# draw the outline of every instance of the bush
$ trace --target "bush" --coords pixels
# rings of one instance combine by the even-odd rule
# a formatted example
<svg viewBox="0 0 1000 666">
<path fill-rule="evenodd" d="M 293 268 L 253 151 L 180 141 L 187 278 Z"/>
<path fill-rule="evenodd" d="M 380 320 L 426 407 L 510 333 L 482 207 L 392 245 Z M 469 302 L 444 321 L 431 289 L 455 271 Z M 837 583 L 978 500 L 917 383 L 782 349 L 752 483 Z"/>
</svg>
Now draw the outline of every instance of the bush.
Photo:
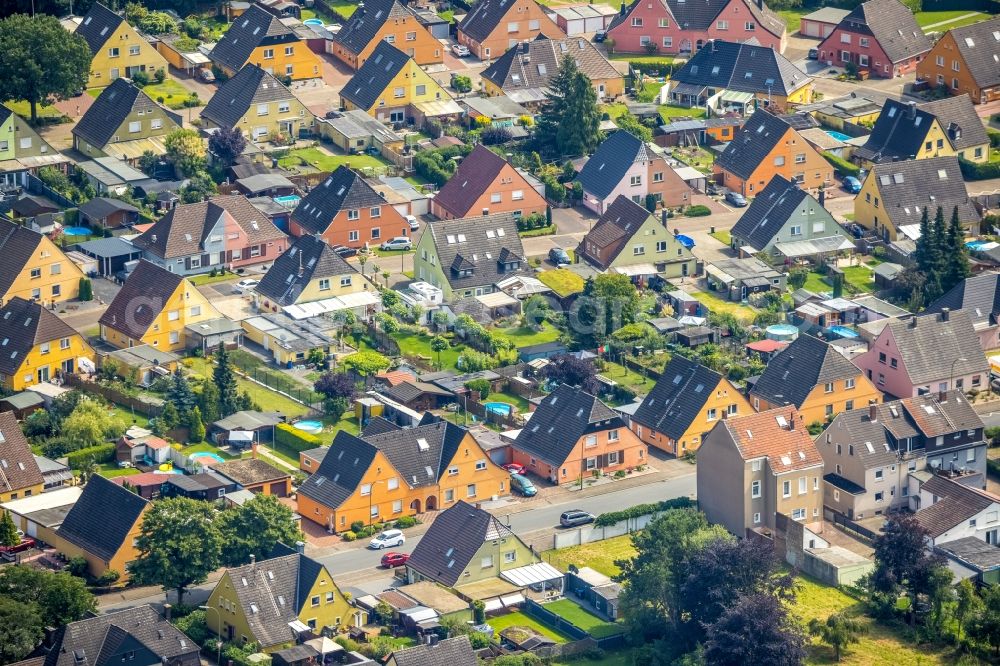
<svg viewBox="0 0 1000 666">
<path fill-rule="evenodd" d="M 671 59 L 664 59 L 660 61 L 629 61 L 628 64 L 631 70 L 637 70 L 641 72 L 645 75 L 656 76 L 669 76 L 672 72 L 674 66 Z"/>
<path fill-rule="evenodd" d="M 358 537 L 354 531 L 347 531 L 342 534 L 343 541 L 351 542 L 355 541 Z"/>
<path fill-rule="evenodd" d="M 302 431 L 287 423 L 280 423 L 275 428 L 275 443 L 289 448 L 296 452 L 300 452 L 319 447 L 323 444 L 317 436 Z"/>
<path fill-rule="evenodd" d="M 984 436 L 989 446 L 995 446 L 1000 444 L 1000 427 L 988 427 L 984 429 Z"/>
<path fill-rule="evenodd" d="M 688 217 L 699 217 L 711 215 L 711 210 L 707 206 L 698 204 L 687 207 L 684 211 L 684 215 Z"/>
<path fill-rule="evenodd" d="M 1000 178 L 1000 162 L 976 163 L 959 158 L 960 167 L 963 177 L 967 180 L 982 180 Z"/>
<path fill-rule="evenodd" d="M 395 527 L 401 529 L 412 527 L 416 525 L 418 521 L 415 517 L 411 516 L 403 516 L 395 521 Z"/>
<path fill-rule="evenodd" d="M 987 129 L 987 134 L 989 138 L 991 147 L 996 148 L 1000 148 L 1000 131 L 988 128 Z M 1000 116 L 1000 114 L 994 117 Z"/>
<path fill-rule="evenodd" d="M 636 505 L 626 509 L 599 514 L 594 523 L 595 527 L 603 527 L 610 526 L 622 521 L 633 519 L 643 516 L 674 509 L 695 507 L 695 502 L 686 496 L 654 503 Z"/>
<path fill-rule="evenodd" d="M 146 72 L 141 71 L 135 72 L 132 76 L 132 81 L 136 86 L 141 88 L 149 84 L 150 81 L 149 76 Z"/>
<path fill-rule="evenodd" d="M 860 167 L 829 152 L 823 151 L 821 154 L 836 170 L 841 177 L 845 177 L 849 176 L 858 177 L 860 173 Z"/>
<path fill-rule="evenodd" d="M 80 470 L 92 463 L 97 464 L 102 464 L 110 462 L 114 460 L 116 447 L 115 444 L 104 444 L 96 446 L 89 447 L 77 450 L 67 454 L 67 464 L 72 469 Z"/>
</svg>

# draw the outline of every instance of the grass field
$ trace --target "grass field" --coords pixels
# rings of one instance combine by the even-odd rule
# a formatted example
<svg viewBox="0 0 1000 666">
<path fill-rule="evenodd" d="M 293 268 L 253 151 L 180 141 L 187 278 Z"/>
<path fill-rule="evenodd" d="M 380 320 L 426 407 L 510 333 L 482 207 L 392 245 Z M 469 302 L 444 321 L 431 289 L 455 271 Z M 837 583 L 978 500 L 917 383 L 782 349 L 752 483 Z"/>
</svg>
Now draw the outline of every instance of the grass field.
<svg viewBox="0 0 1000 666">
<path fill-rule="evenodd" d="M 600 374 L 605 377 L 628 387 L 639 394 L 646 394 L 650 392 L 655 382 L 654 380 L 616 363 L 609 361 L 605 361 L 605 369 Z"/>
<path fill-rule="evenodd" d="M 430 344 L 432 336 L 424 334 L 419 335 L 401 332 L 392 336 L 398 343 L 402 354 L 412 356 L 420 356 L 431 359 L 434 363 L 438 364 L 438 354 L 431 349 Z M 440 353 L 440 362 L 443 370 L 455 370 L 458 358 L 466 348 L 464 344 L 453 347 L 450 346 Z"/>
<path fill-rule="evenodd" d="M 168 78 L 161 84 L 151 83 L 143 88 L 144 92 L 155 101 L 158 101 L 161 96 L 163 99 L 162 103 L 168 107 L 175 110 L 183 108 L 184 100 L 189 99 L 193 93 L 176 81 Z M 202 105 L 209 100 L 201 100 Z"/>
<path fill-rule="evenodd" d="M 581 276 L 566 269 L 554 269 L 540 272 L 536 276 L 541 282 L 550 288 L 558 295 L 564 297 L 572 294 L 581 292 L 584 287 L 584 280 Z"/>
<path fill-rule="evenodd" d="M 721 230 L 709 234 L 714 238 L 722 243 L 727 246 L 731 246 L 731 235 L 730 231 L 726 230 Z"/>
<path fill-rule="evenodd" d="M 509 627 L 525 627 L 531 629 L 535 633 L 543 635 L 548 637 L 559 643 L 564 643 L 570 641 L 569 637 L 555 630 L 544 625 L 527 615 L 521 612 L 516 612 L 490 619 L 489 624 L 497 633 Z"/>
<path fill-rule="evenodd" d="M 930 29 L 939 32 L 944 32 L 950 29 L 982 21 L 990 18 L 988 14 L 965 10 L 947 10 L 945 11 L 926 11 L 915 14 L 916 22 L 922 29 L 940 23 L 944 24 Z"/>
<path fill-rule="evenodd" d="M 349 0 L 331 0 L 328 4 L 336 11 L 346 17 L 351 17 L 357 8 L 357 2 L 352 2 Z"/>
<path fill-rule="evenodd" d="M 30 103 L 22 101 L 10 101 L 3 104 L 9 109 L 26 119 L 30 119 Z M 39 104 L 37 107 L 37 116 L 40 118 L 59 118 L 63 117 L 63 113 L 54 106 L 43 106 Z"/>
<path fill-rule="evenodd" d="M 802 8 L 790 10 L 780 10 L 776 12 L 782 19 L 785 22 L 788 33 L 793 34 L 799 31 L 802 16 L 803 16 L 815 11 L 815 8 Z"/>
<path fill-rule="evenodd" d="M 621 60 L 641 64 L 672 64 L 675 60 L 672 56 L 658 55 L 646 55 L 636 54 L 616 53 L 608 57 L 612 60 Z"/>
<path fill-rule="evenodd" d="M 499 329 L 497 332 L 511 339 L 519 348 L 531 345 L 541 344 L 558 340 L 560 332 L 549 323 L 543 322 L 540 330 L 536 331 L 534 329 L 526 327 L 514 327 L 503 329 Z"/>
<path fill-rule="evenodd" d="M 724 299 L 715 292 L 689 290 L 690 295 L 706 306 L 710 312 L 721 313 L 730 313 L 747 323 L 753 320 L 756 315 L 756 311 L 749 307 Z"/>
<path fill-rule="evenodd" d="M 116 462 L 110 462 L 99 465 L 98 473 L 105 478 L 112 478 L 135 475 L 140 473 L 139 469 L 131 468 L 119 468 Z"/>
<path fill-rule="evenodd" d="M 618 560 L 631 558 L 636 554 L 629 536 L 623 536 L 602 541 L 545 552 L 542 557 L 552 565 L 562 570 L 568 570 L 569 565 L 587 566 L 608 576 L 614 576 L 620 573 L 620 569 L 614 562 Z"/>
<path fill-rule="evenodd" d="M 700 119 L 706 117 L 706 110 L 699 108 L 693 108 L 671 105 L 659 105 L 658 110 L 660 115 L 666 122 L 670 122 L 675 119 L 680 118 L 687 118 Z"/>
<path fill-rule="evenodd" d="M 301 404 L 254 382 L 250 381 L 237 374 L 237 383 L 240 391 L 247 391 L 253 400 L 265 411 L 278 411 L 290 418 L 303 416 L 309 412 L 308 408 Z M 213 365 L 210 360 L 203 358 L 190 358 L 192 371 L 206 377 L 211 377 Z"/>
<path fill-rule="evenodd" d="M 545 604 L 545 608 L 573 624 L 575 626 L 587 632 L 596 639 L 600 639 L 622 633 L 623 629 L 621 625 L 605 621 L 587 611 L 572 601 L 565 599 Z"/>
<path fill-rule="evenodd" d="M 845 275 L 846 282 L 861 292 L 872 292 L 874 288 L 874 279 L 873 266 L 861 265 L 863 266 L 852 266 L 843 268 Z M 804 288 L 815 293 L 832 291 L 832 285 L 829 281 L 829 277 L 810 270 Z"/>
<path fill-rule="evenodd" d="M 304 163 L 322 172 L 332 171 L 341 165 L 347 164 L 353 169 L 376 168 L 387 166 L 387 162 L 377 157 L 369 155 L 334 155 L 315 147 L 292 150 L 289 155 L 279 160 L 279 165 L 285 168 L 300 166 Z"/>
<path fill-rule="evenodd" d="M 205 285 L 237 280 L 239 276 L 233 273 L 217 274 L 213 276 L 209 273 L 199 275 L 191 276 L 187 279 L 196 286 Z"/>
</svg>

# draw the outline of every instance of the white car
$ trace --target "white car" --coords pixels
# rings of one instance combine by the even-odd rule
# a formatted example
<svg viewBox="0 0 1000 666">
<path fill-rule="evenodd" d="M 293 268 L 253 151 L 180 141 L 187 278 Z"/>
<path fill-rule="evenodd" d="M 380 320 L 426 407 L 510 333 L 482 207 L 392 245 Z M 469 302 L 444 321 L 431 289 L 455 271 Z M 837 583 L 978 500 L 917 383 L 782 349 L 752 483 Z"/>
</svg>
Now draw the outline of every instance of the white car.
<svg viewBox="0 0 1000 666">
<path fill-rule="evenodd" d="M 405 537 L 401 531 L 397 529 L 390 529 L 382 532 L 374 537 L 369 544 L 369 548 L 379 550 L 389 547 L 393 547 L 402 546 L 405 542 Z"/>
<path fill-rule="evenodd" d="M 245 294 L 252 291 L 255 287 L 259 285 L 259 280 L 247 278 L 239 281 L 234 285 L 233 290 L 234 293 Z"/>
<path fill-rule="evenodd" d="M 412 247 L 412 242 L 410 238 L 403 236 L 398 236 L 381 243 L 380 249 L 386 251 L 409 251 Z"/>
<path fill-rule="evenodd" d="M 410 231 L 414 232 L 418 230 L 420 226 L 420 224 L 416 217 L 412 215 L 406 215 L 406 220 L 409 226 Z"/>
<path fill-rule="evenodd" d="M 458 57 L 468 57 L 470 54 L 470 50 L 465 45 L 459 44 L 454 44 L 451 48 L 452 52 Z"/>
</svg>

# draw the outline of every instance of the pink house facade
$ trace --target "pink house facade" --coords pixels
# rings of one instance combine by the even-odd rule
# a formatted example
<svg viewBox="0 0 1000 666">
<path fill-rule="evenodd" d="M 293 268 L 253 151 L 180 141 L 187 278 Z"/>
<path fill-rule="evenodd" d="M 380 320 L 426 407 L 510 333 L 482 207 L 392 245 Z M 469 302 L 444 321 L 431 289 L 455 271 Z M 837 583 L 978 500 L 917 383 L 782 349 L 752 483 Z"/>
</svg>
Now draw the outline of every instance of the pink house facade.
<svg viewBox="0 0 1000 666">
<path fill-rule="evenodd" d="M 751 6 L 752 0 L 724 0 L 719 12 L 709 21 L 702 11 L 688 17 L 687 0 L 637 0 L 629 7 L 625 8 L 613 21 L 607 32 L 608 39 L 613 39 L 615 52 L 648 54 L 649 44 L 655 45 L 656 52 L 664 54 L 689 54 L 701 49 L 708 41 L 717 39 L 735 42 L 744 42 L 754 38 L 762 45 L 783 53 L 787 44 L 787 35 L 783 24 L 762 3 Z M 717 5 L 717 1 L 709 0 L 709 5 Z"/>
<path fill-rule="evenodd" d="M 931 48 L 931 42 L 918 25 L 911 11 L 898 0 L 867 0 L 853 9 L 819 45 L 819 60 L 832 66 L 845 67 L 852 64 L 876 77 L 885 78 L 899 77 L 916 71 L 917 65 Z"/>
<path fill-rule="evenodd" d="M 845 67 L 849 62 L 857 65 L 859 69 L 868 69 L 872 75 L 882 78 L 900 77 L 915 71 L 923 56 L 914 56 L 894 64 L 873 36 L 854 33 L 839 27 L 820 45 L 820 60 L 832 66 Z"/>
</svg>

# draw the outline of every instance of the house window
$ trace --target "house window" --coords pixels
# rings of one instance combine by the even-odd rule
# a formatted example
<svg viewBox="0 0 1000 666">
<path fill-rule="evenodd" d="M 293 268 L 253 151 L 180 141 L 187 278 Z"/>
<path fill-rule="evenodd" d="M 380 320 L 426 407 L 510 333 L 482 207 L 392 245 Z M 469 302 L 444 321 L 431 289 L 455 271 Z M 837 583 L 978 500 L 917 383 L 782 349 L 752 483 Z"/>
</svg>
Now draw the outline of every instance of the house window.
<svg viewBox="0 0 1000 666">
<path fill-rule="evenodd" d="M 783 481 L 782 490 L 783 497 L 787 498 L 791 496 L 791 482 L 787 480 Z"/>
<path fill-rule="evenodd" d="M 851 35 L 847 33 L 841 33 L 840 38 L 841 43 L 848 44 L 852 43 L 851 42 Z"/>
<path fill-rule="evenodd" d="M 745 31 L 749 31 L 750 32 L 755 31 L 755 23 L 750 21 L 746 21 L 748 22 L 745 22 Z"/>
<path fill-rule="evenodd" d="M 278 113 L 288 113 L 290 110 L 290 102 L 279 102 L 278 107 Z"/>
<path fill-rule="evenodd" d="M 524 194 L 523 190 L 514 190 L 511 195 L 512 201 L 519 201 L 524 199 Z"/>
<path fill-rule="evenodd" d="M 402 500 L 396 500 L 392 502 L 392 511 L 394 514 L 402 512 Z"/>
<path fill-rule="evenodd" d="M 472 498 L 476 497 L 476 484 L 468 484 L 467 487 L 467 497 Z"/>
<path fill-rule="evenodd" d="M 976 449 L 968 449 L 967 454 L 966 461 L 971 463 L 976 461 Z"/>
<path fill-rule="evenodd" d="M 179 318 L 179 312 L 178 310 L 168 311 L 168 321 L 177 321 Z"/>
<path fill-rule="evenodd" d="M 845 380 L 845 389 L 851 389 L 855 388 L 855 380 L 856 379 L 853 378 Z"/>
<path fill-rule="evenodd" d="M 707 420 L 712 421 L 716 420 L 718 416 L 717 413 L 717 409 L 713 408 L 707 409 Z"/>
<path fill-rule="evenodd" d="M 588 435 L 585 440 L 585 448 L 594 448 L 597 444 L 597 435 Z"/>
<path fill-rule="evenodd" d="M 481 459 L 476 462 L 475 467 L 476 471 L 483 471 L 487 469 L 487 464 L 485 459 Z"/>
<path fill-rule="evenodd" d="M 869 38 L 864 37 L 860 37 L 859 40 L 859 45 L 864 48 L 870 47 L 869 46 L 870 42 Z"/>
<path fill-rule="evenodd" d="M 664 48 L 672 48 L 672 37 L 664 37 L 663 40 L 663 44 Z"/>
<path fill-rule="evenodd" d="M 347 211 L 347 219 L 350 221 L 354 221 L 360 219 L 360 211 L 356 209 L 352 209 Z"/>
<path fill-rule="evenodd" d="M 163 125 L 162 124 L 162 119 L 156 118 L 151 120 L 151 124 L 150 126 L 152 130 L 161 129 Z"/>
<path fill-rule="evenodd" d="M 257 116 L 264 116 L 268 115 L 269 111 L 269 105 L 265 103 L 257 105 Z"/>
<path fill-rule="evenodd" d="M 803 508 L 797 508 L 792 511 L 792 519 L 798 521 L 806 519 L 806 510 Z"/>
<path fill-rule="evenodd" d="M 642 27 L 643 25 L 643 19 L 640 17 L 633 17 L 631 23 L 632 27 Z"/>
<path fill-rule="evenodd" d="M 504 562 L 509 564 L 516 561 L 516 551 L 508 551 L 504 553 Z"/>
<path fill-rule="evenodd" d="M 50 353 L 50 343 L 45 342 L 47 343 L 42 343 L 40 346 L 40 353 L 43 355 Z"/>
<path fill-rule="evenodd" d="M 757 472 L 761 471 L 762 467 L 762 461 L 758 459 L 751 462 L 751 469 L 753 472 Z"/>
<path fill-rule="evenodd" d="M 618 465 L 620 462 L 620 451 L 613 451 L 608 454 L 608 465 Z"/>
<path fill-rule="evenodd" d="M 608 432 L 608 442 L 614 442 L 619 440 L 619 434 L 618 430 L 612 430 Z"/>
<path fill-rule="evenodd" d="M 540 21 L 536 19 L 537 20 L 530 20 L 529 23 L 529 30 L 535 31 L 540 29 Z"/>
<path fill-rule="evenodd" d="M 491 193 L 491 195 L 490 199 L 491 203 L 501 203 L 502 201 L 502 193 L 497 192 L 495 193 Z"/>
<path fill-rule="evenodd" d="M 404 87 L 395 87 L 393 93 L 395 98 L 403 98 L 405 95 L 405 91 Z"/>
<path fill-rule="evenodd" d="M 192 317 L 196 317 L 201 315 L 201 308 L 200 304 L 195 306 L 190 307 L 190 314 Z"/>
<path fill-rule="evenodd" d="M 754 513 L 753 516 L 753 523 L 756 524 L 760 524 L 761 522 L 761 514 L 759 513 Z"/>
<path fill-rule="evenodd" d="M 115 47 L 113 47 L 108 49 L 108 56 L 111 58 L 116 58 L 120 56 L 120 52 L 119 48 Z"/>
<path fill-rule="evenodd" d="M 340 278 L 340 287 L 347 287 L 351 286 L 352 282 L 351 276 L 344 276 Z"/>
<path fill-rule="evenodd" d="M 60 341 L 60 348 L 63 350 L 69 349 L 71 345 L 71 343 L 70 338 L 62 338 Z"/>
<path fill-rule="evenodd" d="M 142 121 L 130 121 L 129 124 L 129 133 L 137 133 L 141 131 L 142 127 Z"/>
<path fill-rule="evenodd" d="M 798 494 L 805 494 L 807 491 L 807 477 L 800 477 L 798 481 Z"/>
<path fill-rule="evenodd" d="M 415 94 L 418 96 L 422 96 L 426 94 L 426 84 L 418 84 L 415 88 Z"/>
<path fill-rule="evenodd" d="M 667 247 L 668 245 L 667 241 L 657 241 L 656 246 L 656 252 L 661 253 L 667 251 Z"/>
<path fill-rule="evenodd" d="M 761 498 L 761 481 L 756 480 L 751 483 L 751 498 Z"/>
<path fill-rule="evenodd" d="M 670 22 L 669 23 L 669 18 L 660 18 L 658 21 L 658 27 L 661 28 L 669 28 Z"/>
<path fill-rule="evenodd" d="M 723 20 L 719 20 L 718 22 L 717 20 L 717 29 L 720 30 L 725 31 L 723 30 L 728 30 L 728 21 Z"/>
<path fill-rule="evenodd" d="M 319 288 L 322 292 L 330 289 L 330 279 L 319 279 Z"/>
<path fill-rule="evenodd" d="M 485 569 L 486 568 L 491 568 L 493 565 L 493 559 L 492 554 L 482 556 L 481 561 L 481 567 Z"/>
<path fill-rule="evenodd" d="M 884 491 L 880 491 L 875 493 L 874 496 L 876 503 L 880 503 L 884 501 Z"/>
<path fill-rule="evenodd" d="M 854 409 L 854 401 L 852 400 L 847 400 L 845 403 L 845 409 L 846 411 L 850 411 Z"/>
<path fill-rule="evenodd" d="M 454 489 L 446 489 L 444 493 L 445 502 L 450 503 L 454 501 Z"/>
<path fill-rule="evenodd" d="M 381 208 L 379 207 L 374 207 L 370 208 L 370 217 L 373 218 L 379 218 L 381 214 Z"/>
<path fill-rule="evenodd" d="M 806 162 L 806 154 L 802 153 L 803 154 L 797 154 L 795 157 L 795 163 L 797 164 L 801 164 Z"/>
<path fill-rule="evenodd" d="M 369 484 L 362 484 L 360 490 L 360 496 L 367 496 L 371 495 L 372 489 L 372 484 L 368 483 Z"/>
<path fill-rule="evenodd" d="M 634 256 L 639 256 L 644 255 L 645 251 L 644 249 L 644 245 L 637 245 L 633 247 L 633 252 Z"/>
<path fill-rule="evenodd" d="M 589 471 L 597 469 L 597 458 L 593 457 L 585 459 L 585 470 Z"/>
<path fill-rule="evenodd" d="M 790 227 L 790 236 L 797 236 L 802 235 L 802 225 L 794 225 Z"/>
<path fill-rule="evenodd" d="M 509 22 L 507 27 L 508 33 L 515 33 L 519 31 L 519 22 Z"/>
<path fill-rule="evenodd" d="M 349 242 L 357 242 L 359 239 L 359 230 L 349 230 Z M 350 210 L 349 213 L 350 216 Z"/>
<path fill-rule="evenodd" d="M 273 59 L 274 57 L 274 50 L 272 49 L 266 49 L 263 51 L 263 55 L 264 59 Z"/>
<path fill-rule="evenodd" d="M 132 56 L 136 56 L 140 55 L 140 46 L 138 45 L 134 45 L 129 47 L 129 55 Z"/>
<path fill-rule="evenodd" d="M 633 186 L 640 186 L 641 184 L 641 175 L 634 175 L 630 177 L 630 185 Z"/>
<path fill-rule="evenodd" d="M 32 268 L 30 272 L 30 276 L 32 279 L 36 279 L 41 277 L 41 268 Z"/>
<path fill-rule="evenodd" d="M 292 56 L 294 52 L 294 47 L 292 46 L 286 46 L 284 50 L 285 57 L 286 56 Z"/>
<path fill-rule="evenodd" d="M 882 469 L 877 469 L 874 473 L 874 477 L 876 481 L 880 481 L 884 480 L 884 470 Z"/>
<path fill-rule="evenodd" d="M 379 239 L 380 237 L 380 228 L 372 228 L 371 231 L 371 238 L 374 239 Z"/>
</svg>

